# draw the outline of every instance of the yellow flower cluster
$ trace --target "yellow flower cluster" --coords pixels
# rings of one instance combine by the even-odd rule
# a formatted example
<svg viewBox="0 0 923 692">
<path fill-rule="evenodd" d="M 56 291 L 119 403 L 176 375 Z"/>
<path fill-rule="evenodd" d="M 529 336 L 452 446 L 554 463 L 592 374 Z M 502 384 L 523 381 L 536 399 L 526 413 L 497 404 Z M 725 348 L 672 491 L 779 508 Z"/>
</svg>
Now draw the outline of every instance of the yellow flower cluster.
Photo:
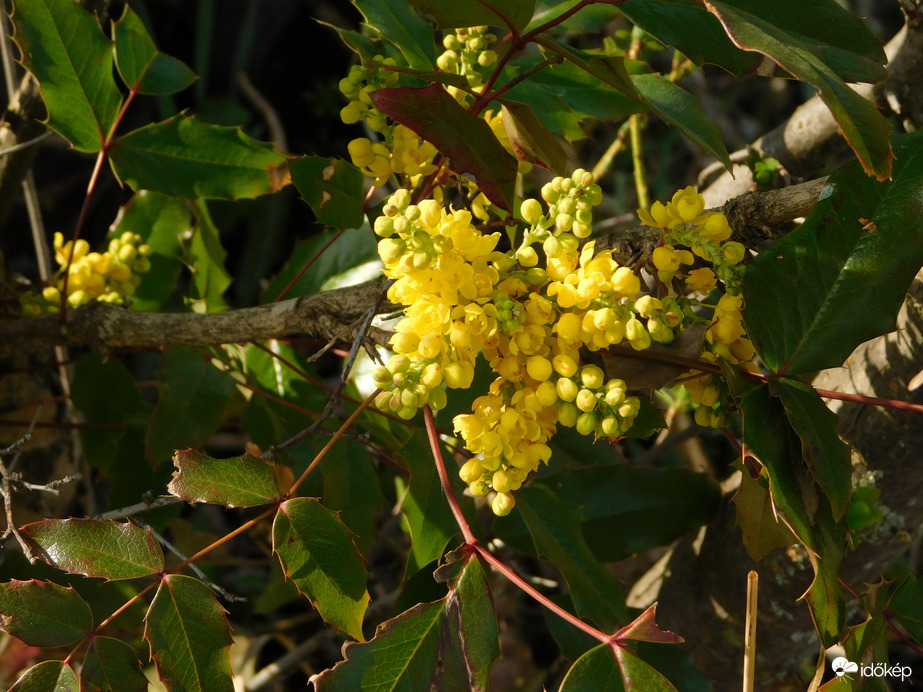
<svg viewBox="0 0 923 692">
<path fill-rule="evenodd" d="M 707 362 L 716 363 L 719 357 L 752 371 L 758 367 L 752 362 L 755 353 L 752 344 L 747 337 L 741 313 L 743 302 L 740 292 L 740 281 L 745 271 L 743 263 L 747 251 L 742 244 L 730 240 L 732 231 L 725 216 L 718 212 L 705 212 L 705 199 L 690 186 L 677 192 L 669 203 L 655 202 L 649 210 L 638 210 L 640 221 L 662 231 L 661 245 L 652 252 L 651 263 L 669 296 L 676 296 L 678 280 L 682 279 L 687 287 L 704 296 L 716 291 L 719 279 L 723 287 L 705 333 L 705 350 L 701 357 Z M 693 372 L 684 384 L 697 408 L 694 416 L 700 425 L 718 427 L 725 425 L 728 419 L 728 393 L 726 385 L 720 378 Z M 708 266 L 685 270 L 696 263 L 696 257 L 701 258 Z"/>
<path fill-rule="evenodd" d="M 102 253 L 91 252 L 88 242 L 83 239 L 64 242 L 62 233 L 55 233 L 53 245 L 56 261 L 61 268 L 54 285 L 46 286 L 39 295 L 28 293 L 21 295 L 22 313 L 26 316 L 35 316 L 46 313 L 56 313 L 60 311 L 64 282 L 63 268 L 67 267 L 67 304 L 74 308 L 94 300 L 113 303 L 123 303 L 124 299 L 133 295 L 142 275 L 150 270 L 151 247 L 143 243 L 140 235 L 127 231 L 110 241 L 107 251 Z"/>
<path fill-rule="evenodd" d="M 484 26 L 465 28 L 459 28 L 453 33 L 447 34 L 443 40 L 444 51 L 437 60 L 437 66 L 444 72 L 459 74 L 465 76 L 470 86 L 476 89 L 484 83 L 484 77 L 477 67 L 489 67 L 497 63 L 497 53 L 489 47 L 496 42 L 497 37 L 489 32 L 488 27 Z"/>
</svg>

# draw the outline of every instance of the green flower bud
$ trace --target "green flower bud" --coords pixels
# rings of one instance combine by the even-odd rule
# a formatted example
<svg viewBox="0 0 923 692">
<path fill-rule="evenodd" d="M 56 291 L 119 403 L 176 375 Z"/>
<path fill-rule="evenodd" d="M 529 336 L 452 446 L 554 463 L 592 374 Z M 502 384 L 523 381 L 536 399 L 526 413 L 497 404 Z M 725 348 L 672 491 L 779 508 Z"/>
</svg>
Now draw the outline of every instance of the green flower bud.
<svg viewBox="0 0 923 692">
<path fill-rule="evenodd" d="M 595 433 L 597 422 L 597 417 L 592 413 L 587 412 L 580 415 L 576 423 L 576 429 L 579 434 L 587 436 Z"/>
</svg>

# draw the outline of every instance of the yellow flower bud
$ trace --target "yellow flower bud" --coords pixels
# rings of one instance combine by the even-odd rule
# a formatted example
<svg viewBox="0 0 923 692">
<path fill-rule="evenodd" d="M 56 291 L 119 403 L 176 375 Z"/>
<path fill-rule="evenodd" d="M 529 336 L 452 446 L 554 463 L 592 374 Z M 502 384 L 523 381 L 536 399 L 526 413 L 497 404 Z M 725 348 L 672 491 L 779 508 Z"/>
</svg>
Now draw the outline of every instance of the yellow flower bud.
<svg viewBox="0 0 923 692">
<path fill-rule="evenodd" d="M 533 355 L 528 358 L 526 366 L 527 372 L 530 377 L 538 382 L 546 382 L 552 373 L 552 363 L 545 357 L 538 355 Z"/>
<path fill-rule="evenodd" d="M 492 499 L 491 508 L 494 514 L 499 517 L 506 516 L 510 513 L 515 505 L 515 500 L 512 495 L 505 493 L 499 493 Z"/>
</svg>

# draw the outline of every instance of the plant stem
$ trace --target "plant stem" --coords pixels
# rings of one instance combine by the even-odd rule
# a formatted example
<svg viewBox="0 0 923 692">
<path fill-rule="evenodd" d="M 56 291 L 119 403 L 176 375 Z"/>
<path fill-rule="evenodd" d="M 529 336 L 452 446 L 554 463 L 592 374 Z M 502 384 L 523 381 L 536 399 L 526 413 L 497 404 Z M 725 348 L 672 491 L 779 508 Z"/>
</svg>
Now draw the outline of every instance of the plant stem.
<svg viewBox="0 0 923 692">
<path fill-rule="evenodd" d="M 427 404 L 424 408 L 424 416 L 427 433 L 438 474 L 451 510 L 468 546 L 477 546 L 477 541 L 463 514 L 452 487 L 441 451 L 432 410 Z"/>
</svg>

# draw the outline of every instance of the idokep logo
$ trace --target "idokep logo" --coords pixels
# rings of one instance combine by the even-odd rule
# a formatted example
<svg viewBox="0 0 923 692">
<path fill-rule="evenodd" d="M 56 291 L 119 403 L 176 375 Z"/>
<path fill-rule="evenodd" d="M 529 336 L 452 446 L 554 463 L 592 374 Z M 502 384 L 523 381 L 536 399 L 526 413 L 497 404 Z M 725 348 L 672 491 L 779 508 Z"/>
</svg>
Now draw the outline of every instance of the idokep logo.
<svg viewBox="0 0 923 692">
<path fill-rule="evenodd" d="M 856 672 L 863 677 L 871 677 L 880 678 L 885 677 L 900 678 L 901 682 L 912 676 L 912 669 L 908 666 L 903 666 L 898 663 L 892 666 L 880 663 L 861 665 L 850 661 L 844 657 L 837 657 L 832 661 L 831 666 L 833 673 L 838 677 L 851 680 Z"/>
</svg>

